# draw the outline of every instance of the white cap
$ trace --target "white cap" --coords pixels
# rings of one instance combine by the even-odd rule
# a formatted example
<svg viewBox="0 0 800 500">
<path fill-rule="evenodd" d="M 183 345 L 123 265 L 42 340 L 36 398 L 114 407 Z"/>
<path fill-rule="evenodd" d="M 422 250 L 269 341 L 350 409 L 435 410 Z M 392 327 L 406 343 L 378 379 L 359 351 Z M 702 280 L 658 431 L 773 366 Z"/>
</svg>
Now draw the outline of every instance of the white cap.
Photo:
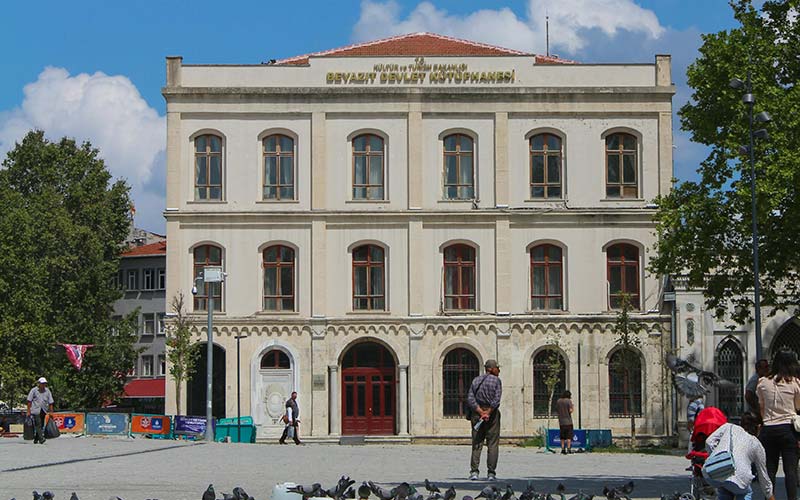
<svg viewBox="0 0 800 500">
<path fill-rule="evenodd" d="M 46 384 L 48 383 L 45 377 L 41 377 L 38 379 L 38 383 L 42 384 Z"/>
</svg>

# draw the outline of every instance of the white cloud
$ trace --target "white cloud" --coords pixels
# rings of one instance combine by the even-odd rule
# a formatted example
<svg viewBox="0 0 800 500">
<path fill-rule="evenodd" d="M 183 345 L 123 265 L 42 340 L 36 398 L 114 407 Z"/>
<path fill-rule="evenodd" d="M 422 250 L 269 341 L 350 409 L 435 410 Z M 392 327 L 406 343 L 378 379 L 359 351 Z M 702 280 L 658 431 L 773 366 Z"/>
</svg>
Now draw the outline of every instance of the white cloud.
<svg viewBox="0 0 800 500">
<path fill-rule="evenodd" d="M 642 34 L 649 38 L 657 38 L 665 32 L 653 11 L 638 6 L 633 0 L 528 0 L 526 18 L 521 18 L 508 8 L 479 10 L 465 15 L 452 15 L 427 1 L 420 3 L 405 19 L 401 19 L 401 9 L 395 0 L 380 1 L 364 0 L 361 6 L 361 15 L 353 31 L 353 38 L 359 42 L 395 35 L 423 31 L 433 32 L 497 45 L 529 52 L 544 53 L 546 44 L 545 29 L 545 14 L 550 16 L 550 37 L 551 51 L 564 51 L 572 55 L 591 43 L 591 32 L 598 31 L 609 37 L 614 37 L 621 31 Z"/>
<path fill-rule="evenodd" d="M 24 86 L 24 99 L 21 106 L 0 115 L 0 158 L 4 156 L 31 129 L 43 129 L 50 139 L 56 140 L 64 136 L 72 137 L 79 141 L 89 140 L 100 152 L 113 176 L 126 179 L 132 188 L 132 196 L 137 206 L 137 225 L 156 231 L 163 230 L 164 224 L 160 213 L 164 205 L 163 183 L 154 181 L 165 174 L 163 158 L 166 138 L 166 119 L 146 103 L 133 83 L 125 76 L 110 76 L 100 72 L 72 76 L 64 68 L 46 67 L 36 81 Z M 146 218 L 141 215 L 140 199 L 147 202 Z"/>
</svg>

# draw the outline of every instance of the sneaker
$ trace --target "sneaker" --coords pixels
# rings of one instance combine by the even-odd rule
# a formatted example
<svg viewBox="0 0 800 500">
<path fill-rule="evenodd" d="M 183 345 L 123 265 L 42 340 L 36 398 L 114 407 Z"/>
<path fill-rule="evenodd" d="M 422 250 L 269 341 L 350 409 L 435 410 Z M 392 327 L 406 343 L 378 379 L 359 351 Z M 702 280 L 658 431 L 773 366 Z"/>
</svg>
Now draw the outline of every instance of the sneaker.
<svg viewBox="0 0 800 500">
<path fill-rule="evenodd" d="M 38 439 L 34 439 L 33 442 L 33 444 L 39 444 L 39 440 Z"/>
<path fill-rule="evenodd" d="M 45 444 L 46 439 L 44 438 L 40 440 L 40 444 Z"/>
<path fill-rule="evenodd" d="M 496 474 L 494 473 L 488 473 L 487 477 L 487 481 L 491 482 L 495 482 L 496 480 Z"/>
<path fill-rule="evenodd" d="M 571 454 L 573 453 L 571 449 L 571 448 L 567 450 L 567 454 Z"/>
<path fill-rule="evenodd" d="M 567 453 L 566 449 L 563 449 L 562 447 L 561 453 L 562 455 L 566 455 Z"/>
<path fill-rule="evenodd" d="M 479 480 L 479 476 L 477 472 L 471 472 L 469 476 L 469 480 L 474 481 L 475 481 Z"/>
</svg>

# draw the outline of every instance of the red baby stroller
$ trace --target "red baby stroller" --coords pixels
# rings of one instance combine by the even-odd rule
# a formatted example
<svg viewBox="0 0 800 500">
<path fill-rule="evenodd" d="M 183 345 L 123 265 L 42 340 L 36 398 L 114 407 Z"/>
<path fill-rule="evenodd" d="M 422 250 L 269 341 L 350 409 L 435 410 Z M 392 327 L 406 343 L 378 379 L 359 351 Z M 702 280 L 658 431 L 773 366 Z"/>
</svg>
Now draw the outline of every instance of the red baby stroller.
<svg viewBox="0 0 800 500">
<path fill-rule="evenodd" d="M 727 418 L 722 411 L 714 407 L 707 407 L 698 413 L 690 440 L 692 445 L 691 451 L 685 457 L 690 460 L 691 464 L 687 470 L 691 471 L 690 493 L 696 500 L 716 498 L 716 490 L 706 482 L 702 474 L 702 468 L 709 454 L 706 450 L 705 440 L 721 426 L 727 422 Z"/>
</svg>

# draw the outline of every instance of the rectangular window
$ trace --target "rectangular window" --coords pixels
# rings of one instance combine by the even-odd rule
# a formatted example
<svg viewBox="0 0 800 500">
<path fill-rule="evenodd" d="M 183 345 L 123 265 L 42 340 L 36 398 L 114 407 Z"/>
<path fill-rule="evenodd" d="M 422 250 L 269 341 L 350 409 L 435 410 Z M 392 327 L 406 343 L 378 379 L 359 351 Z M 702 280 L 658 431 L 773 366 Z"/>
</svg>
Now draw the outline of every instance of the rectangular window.
<svg viewBox="0 0 800 500">
<path fill-rule="evenodd" d="M 222 168 L 221 145 L 222 141 L 220 137 L 213 135 L 205 135 L 195 138 L 195 200 L 199 201 L 212 200 L 222 200 Z"/>
<path fill-rule="evenodd" d="M 166 275 L 165 268 L 159 268 L 157 271 L 157 289 L 160 290 L 165 290 L 166 288 Z"/>
<path fill-rule="evenodd" d="M 147 356 L 142 356 L 142 365 L 141 376 L 148 377 L 153 376 L 153 356 L 149 355 L 145 355 Z"/>
<path fill-rule="evenodd" d="M 143 290 L 153 290 L 155 287 L 155 269 L 143 269 Z"/>
<path fill-rule="evenodd" d="M 158 356 L 159 368 L 159 376 L 165 376 L 166 374 L 166 360 L 165 355 L 160 355 Z"/>
<path fill-rule="evenodd" d="M 126 290 L 138 290 L 138 269 L 128 269 L 126 275 Z"/>
<path fill-rule="evenodd" d="M 143 318 L 143 328 L 142 335 L 153 335 L 155 332 L 155 314 L 151 313 L 142 314 Z"/>
<path fill-rule="evenodd" d="M 156 329 L 157 327 L 156 333 L 159 335 L 165 335 L 166 330 L 165 327 L 165 313 L 157 313 L 156 316 Z"/>
</svg>

